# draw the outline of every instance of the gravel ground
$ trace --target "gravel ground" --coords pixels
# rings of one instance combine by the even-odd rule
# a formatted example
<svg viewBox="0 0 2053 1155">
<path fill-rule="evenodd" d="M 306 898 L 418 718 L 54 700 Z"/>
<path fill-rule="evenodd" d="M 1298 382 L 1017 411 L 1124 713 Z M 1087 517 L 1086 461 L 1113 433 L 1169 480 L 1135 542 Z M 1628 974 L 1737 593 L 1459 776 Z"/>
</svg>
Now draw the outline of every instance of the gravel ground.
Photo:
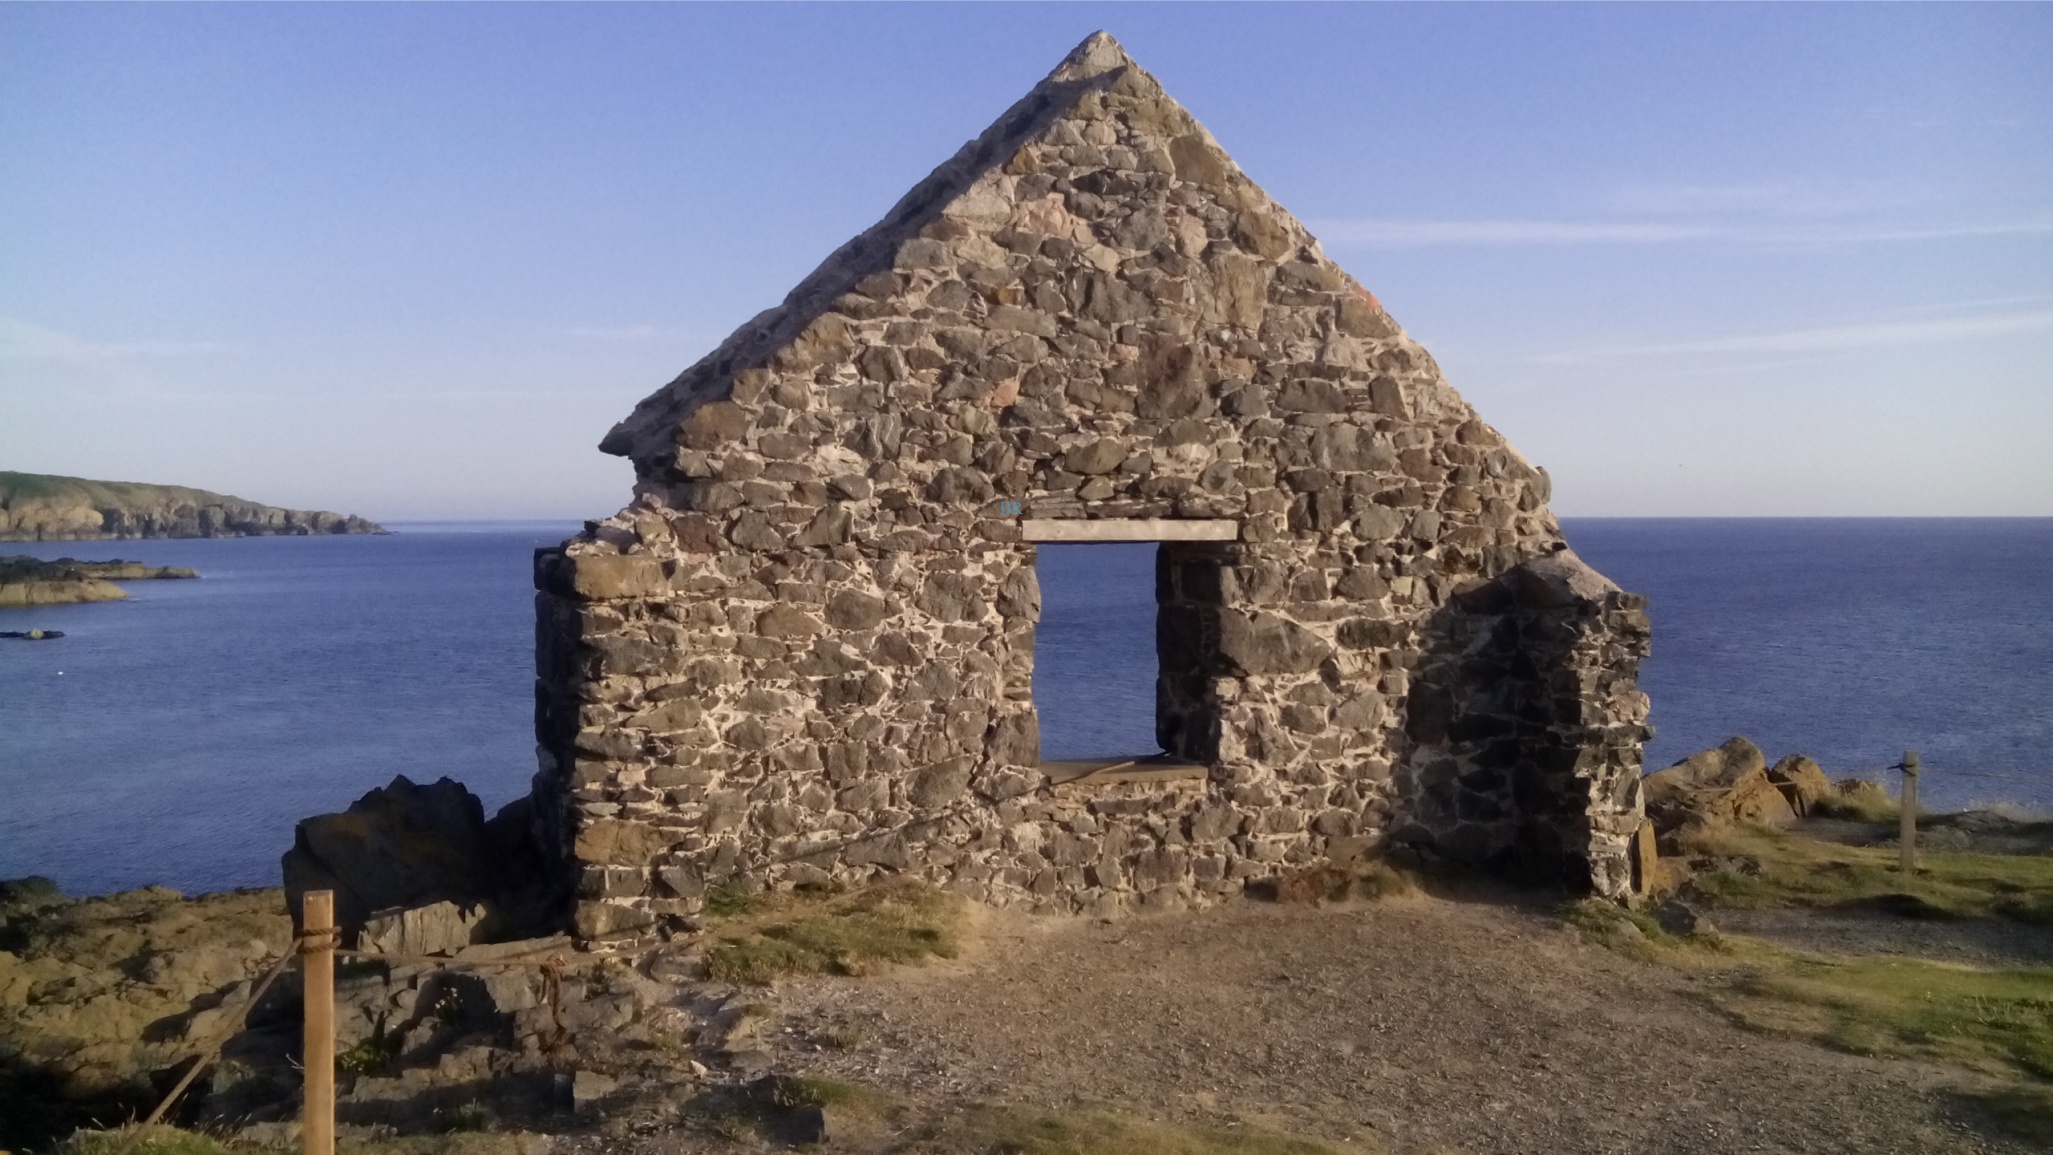
<svg viewBox="0 0 2053 1155">
<path fill-rule="evenodd" d="M 1116 1104 L 1154 1119 L 1215 1124 L 1238 1120 L 1374 1148 L 1484 1152 L 2004 1152 L 2030 1149 L 1991 1131 L 1951 1094 L 1974 1077 L 1912 1062 L 1868 1059 L 1740 1030 L 1691 997 L 1692 977 L 1589 945 L 1530 899 L 1493 894 L 1399 899 L 1349 910 L 1235 902 L 1207 912 L 1107 922 L 985 914 L 978 948 L 958 963 L 862 978 L 806 980 L 783 988 L 774 1000 L 783 1019 L 778 1068 L 811 1071 L 930 1100 L 987 1099 L 1058 1108 L 1083 1100 Z"/>
</svg>

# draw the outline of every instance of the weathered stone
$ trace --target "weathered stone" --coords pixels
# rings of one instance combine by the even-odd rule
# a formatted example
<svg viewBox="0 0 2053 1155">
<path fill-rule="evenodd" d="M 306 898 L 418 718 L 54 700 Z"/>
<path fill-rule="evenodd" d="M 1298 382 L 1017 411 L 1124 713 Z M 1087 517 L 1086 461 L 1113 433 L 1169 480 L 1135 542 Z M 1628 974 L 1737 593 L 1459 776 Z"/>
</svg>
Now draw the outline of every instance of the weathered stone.
<svg viewBox="0 0 2053 1155">
<path fill-rule="evenodd" d="M 677 698 L 646 710 L 634 716 L 630 725 L 658 733 L 671 733 L 692 729 L 703 719 L 704 710 L 697 701 L 687 698 Z"/>
<path fill-rule="evenodd" d="M 659 559 L 645 555 L 627 556 L 600 554 L 571 556 L 573 590 L 581 597 L 596 600 L 604 600 L 660 596 L 668 592 L 668 582 Z"/>
<path fill-rule="evenodd" d="M 742 437 L 748 428 L 749 417 L 740 406 L 727 402 L 718 402 L 700 406 L 690 414 L 679 428 L 677 439 L 679 444 L 692 449 L 716 449 Z"/>
<path fill-rule="evenodd" d="M 669 846 L 673 840 L 660 830 L 642 823 L 610 818 L 599 818 L 587 822 L 578 830 L 573 848 L 576 858 L 582 862 L 618 865 L 641 865 Z"/>
<path fill-rule="evenodd" d="M 1119 441 L 1108 438 L 1101 438 L 1078 446 L 1065 453 L 1063 460 L 1064 468 L 1071 472 L 1088 476 L 1108 473 L 1124 462 L 1128 454 L 1128 448 Z"/>
<path fill-rule="evenodd" d="M 820 621 L 798 607 L 789 605 L 776 605 L 760 614 L 755 621 L 756 631 L 760 636 L 774 638 L 801 638 L 810 637 L 820 632 L 824 627 Z"/>
<path fill-rule="evenodd" d="M 1344 393 L 1333 382 L 1316 378 L 1306 378 L 1286 382 L 1276 395 L 1276 407 L 1285 411 L 1313 413 L 1338 413 L 1346 410 L 1347 402 Z"/>
<path fill-rule="evenodd" d="M 838 629 L 863 630 L 875 627 L 889 615 L 889 604 L 883 599 L 858 590 L 846 589 L 831 595 L 827 604 L 826 614 L 828 623 Z"/>
<path fill-rule="evenodd" d="M 446 901 L 426 906 L 376 912 L 366 920 L 360 939 L 361 949 L 395 955 L 452 955 L 470 945 L 487 917 L 483 905 L 465 908 Z"/>
<path fill-rule="evenodd" d="M 1221 615 L 1219 651 L 1245 674 L 1299 673 L 1316 669 L 1332 652 L 1331 646 L 1297 623 L 1268 612 L 1246 613 L 1227 611 Z"/>
<path fill-rule="evenodd" d="M 923 768 L 916 776 L 909 792 L 909 801 L 916 806 L 929 809 L 939 808 L 955 802 L 967 792 L 973 764 L 970 758 L 958 757 Z"/>
</svg>

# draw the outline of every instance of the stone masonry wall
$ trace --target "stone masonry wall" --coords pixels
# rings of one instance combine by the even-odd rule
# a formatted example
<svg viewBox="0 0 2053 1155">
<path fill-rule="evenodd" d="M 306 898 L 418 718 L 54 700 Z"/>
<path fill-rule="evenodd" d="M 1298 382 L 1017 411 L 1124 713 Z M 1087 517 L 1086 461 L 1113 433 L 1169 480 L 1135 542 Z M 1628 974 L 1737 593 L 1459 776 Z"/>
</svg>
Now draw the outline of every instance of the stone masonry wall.
<svg viewBox="0 0 2053 1155">
<path fill-rule="evenodd" d="M 589 939 L 643 935 L 697 909 L 709 884 L 755 888 L 913 874 L 990 901 L 1094 912 L 1204 903 L 1291 864 L 1402 846 L 1476 860 L 1534 862 L 1609 895 L 1621 893 L 1645 706 L 1632 681 L 1646 633 L 1634 602 L 1573 561 L 1545 504 L 1549 484 L 1453 392 L 1434 362 L 1107 37 L 1099 36 L 772 309 L 642 405 L 601 446 L 634 459 L 639 483 L 631 505 L 538 559 L 537 811 L 578 882 L 577 932 Z M 1210 779 L 1158 785 L 1052 786 L 1041 772 L 1030 673 L 1041 597 L 1012 501 L 1033 519 L 1232 519 L 1239 540 L 1161 547 L 1159 728 L 1165 748 L 1210 766 Z M 1448 701 L 1438 726 L 1417 704 L 1421 683 Z"/>
</svg>

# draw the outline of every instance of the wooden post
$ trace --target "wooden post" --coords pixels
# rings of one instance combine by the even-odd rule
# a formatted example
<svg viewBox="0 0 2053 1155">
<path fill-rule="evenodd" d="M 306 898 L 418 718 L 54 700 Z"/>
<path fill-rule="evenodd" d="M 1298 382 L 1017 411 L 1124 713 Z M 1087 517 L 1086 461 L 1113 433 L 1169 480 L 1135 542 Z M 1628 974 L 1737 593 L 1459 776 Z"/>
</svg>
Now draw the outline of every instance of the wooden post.
<svg viewBox="0 0 2053 1155">
<path fill-rule="evenodd" d="M 303 926 L 306 937 L 302 955 L 304 990 L 304 1017 L 303 1056 L 304 1084 L 302 1134 L 304 1155 L 335 1155 L 334 1104 L 335 1100 L 334 927 L 332 890 L 306 891 L 303 900 Z"/>
<path fill-rule="evenodd" d="M 1916 869 L 1916 819 L 1918 804 L 1918 778 L 1920 771 L 1920 758 L 1915 750 L 1906 750 L 1901 765 L 1903 781 L 1900 793 L 1900 822 L 1899 827 L 1900 871 L 1908 876 L 1914 874 Z"/>
</svg>

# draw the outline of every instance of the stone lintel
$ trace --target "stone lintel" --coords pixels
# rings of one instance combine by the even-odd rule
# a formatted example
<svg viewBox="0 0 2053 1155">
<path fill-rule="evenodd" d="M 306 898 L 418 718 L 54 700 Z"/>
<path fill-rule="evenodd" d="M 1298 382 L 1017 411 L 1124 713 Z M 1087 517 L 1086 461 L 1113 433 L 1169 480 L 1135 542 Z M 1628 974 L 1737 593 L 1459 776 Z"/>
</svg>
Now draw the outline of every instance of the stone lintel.
<svg viewBox="0 0 2053 1155">
<path fill-rule="evenodd" d="M 1072 543 L 1199 541 L 1236 541 L 1240 535 L 1237 521 L 1225 519 L 1028 519 L 1021 522 L 1022 540 L 1029 542 Z"/>
</svg>

